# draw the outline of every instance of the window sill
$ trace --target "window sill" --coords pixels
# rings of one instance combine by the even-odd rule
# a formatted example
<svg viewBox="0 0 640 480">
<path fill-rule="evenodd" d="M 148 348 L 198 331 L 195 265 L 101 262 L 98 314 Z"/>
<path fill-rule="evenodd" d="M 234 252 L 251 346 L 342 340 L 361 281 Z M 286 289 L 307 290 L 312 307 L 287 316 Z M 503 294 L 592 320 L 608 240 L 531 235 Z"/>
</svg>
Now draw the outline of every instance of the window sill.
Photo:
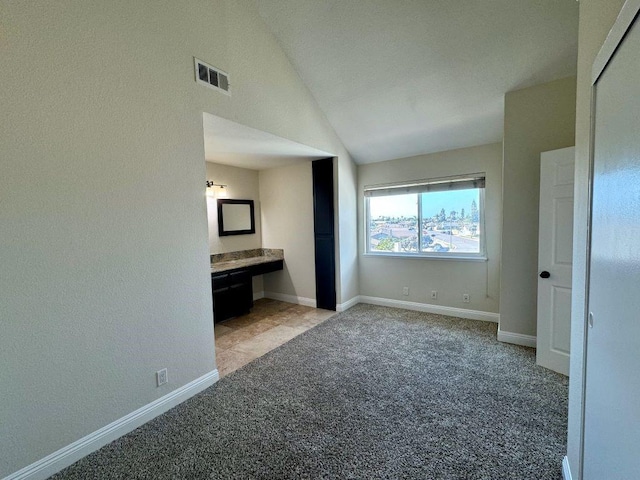
<svg viewBox="0 0 640 480">
<path fill-rule="evenodd" d="M 468 262 L 487 262 L 488 258 L 485 256 L 474 256 L 452 255 L 445 255 L 441 254 L 437 255 L 423 254 L 408 254 L 386 253 L 363 253 L 361 256 L 371 258 L 395 258 L 412 259 L 435 260 L 465 261 Z"/>
</svg>

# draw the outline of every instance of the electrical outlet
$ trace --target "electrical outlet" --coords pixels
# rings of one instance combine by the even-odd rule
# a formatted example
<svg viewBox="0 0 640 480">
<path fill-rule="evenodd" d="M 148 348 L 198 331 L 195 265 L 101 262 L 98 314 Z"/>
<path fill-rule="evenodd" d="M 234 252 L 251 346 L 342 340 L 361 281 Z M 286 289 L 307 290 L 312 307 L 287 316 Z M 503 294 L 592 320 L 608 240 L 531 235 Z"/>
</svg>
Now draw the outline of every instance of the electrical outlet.
<svg viewBox="0 0 640 480">
<path fill-rule="evenodd" d="M 431 292 L 431 299 L 436 300 L 437 298 L 437 292 L 438 291 L 434 290 L 432 291 Z"/>
<path fill-rule="evenodd" d="M 464 303 L 470 303 L 470 295 L 468 294 L 463 294 L 462 297 Z"/>
<path fill-rule="evenodd" d="M 409 294 L 409 288 L 408 286 L 404 286 L 402 290 L 402 294 L 405 296 L 408 296 Z"/>
<path fill-rule="evenodd" d="M 156 372 L 157 385 L 158 387 L 167 383 L 168 383 L 168 375 L 167 370 L 166 368 Z"/>
</svg>

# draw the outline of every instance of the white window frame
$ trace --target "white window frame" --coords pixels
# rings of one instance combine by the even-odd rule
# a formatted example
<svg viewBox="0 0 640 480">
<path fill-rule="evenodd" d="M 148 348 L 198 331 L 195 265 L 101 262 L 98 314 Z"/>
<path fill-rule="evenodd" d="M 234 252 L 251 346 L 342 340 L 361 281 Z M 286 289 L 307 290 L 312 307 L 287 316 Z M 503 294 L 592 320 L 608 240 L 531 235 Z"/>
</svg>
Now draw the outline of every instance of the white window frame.
<svg viewBox="0 0 640 480">
<path fill-rule="evenodd" d="M 364 187 L 364 201 L 365 219 L 364 234 L 364 256 L 383 257 L 418 258 L 481 261 L 487 261 L 486 247 L 485 210 L 486 173 L 481 173 L 456 176 L 427 179 L 376 185 L 369 185 Z M 479 203 L 478 207 L 480 234 L 479 253 L 436 252 L 421 252 L 422 236 L 422 201 L 418 200 L 417 204 L 418 226 L 418 252 L 384 252 L 371 250 L 369 229 L 371 224 L 370 208 L 369 203 L 371 196 L 400 195 L 410 193 L 422 194 L 431 191 L 446 191 L 449 184 L 450 189 L 461 188 L 461 185 L 470 184 L 474 181 L 478 181 L 482 185 L 477 187 L 470 186 L 479 190 Z"/>
</svg>

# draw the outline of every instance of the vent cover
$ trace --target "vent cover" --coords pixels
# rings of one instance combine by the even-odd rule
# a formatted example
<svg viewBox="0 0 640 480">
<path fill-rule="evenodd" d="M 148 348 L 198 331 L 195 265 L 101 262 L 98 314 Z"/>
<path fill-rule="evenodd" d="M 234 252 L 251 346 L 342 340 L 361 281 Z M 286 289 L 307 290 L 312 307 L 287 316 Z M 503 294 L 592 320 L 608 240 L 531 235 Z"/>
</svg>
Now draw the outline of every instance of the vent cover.
<svg viewBox="0 0 640 480">
<path fill-rule="evenodd" d="M 230 90 L 229 75 L 226 73 L 194 57 L 195 71 L 195 76 L 196 82 L 222 92 L 230 96 Z"/>
</svg>

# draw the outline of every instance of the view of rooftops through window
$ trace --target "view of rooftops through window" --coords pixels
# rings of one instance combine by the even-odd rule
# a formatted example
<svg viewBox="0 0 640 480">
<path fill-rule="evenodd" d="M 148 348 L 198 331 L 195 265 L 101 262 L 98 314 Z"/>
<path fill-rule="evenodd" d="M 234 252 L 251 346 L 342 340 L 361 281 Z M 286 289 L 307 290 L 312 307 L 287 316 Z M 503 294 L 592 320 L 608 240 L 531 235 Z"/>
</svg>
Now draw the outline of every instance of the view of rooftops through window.
<svg viewBox="0 0 640 480">
<path fill-rule="evenodd" d="M 481 188 L 471 188 L 461 190 L 418 193 L 372 197 L 366 199 L 369 214 L 368 237 L 368 252 L 410 253 L 481 254 Z"/>
</svg>

